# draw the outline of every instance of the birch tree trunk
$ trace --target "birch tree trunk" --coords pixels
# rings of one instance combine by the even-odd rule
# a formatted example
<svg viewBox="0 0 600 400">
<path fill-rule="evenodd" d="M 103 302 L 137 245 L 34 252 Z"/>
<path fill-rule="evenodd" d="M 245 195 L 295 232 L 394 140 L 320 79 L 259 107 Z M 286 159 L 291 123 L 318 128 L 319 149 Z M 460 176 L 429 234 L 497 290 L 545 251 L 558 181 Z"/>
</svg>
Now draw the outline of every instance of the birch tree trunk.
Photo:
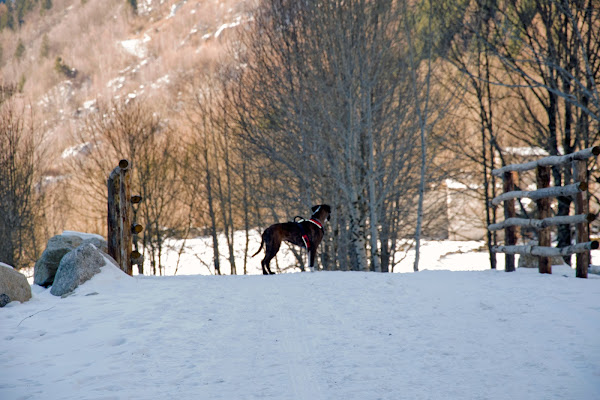
<svg viewBox="0 0 600 400">
<path fill-rule="evenodd" d="M 357 264 L 356 269 L 365 271 L 369 269 L 368 259 L 366 251 L 367 243 L 363 228 L 363 221 L 361 215 L 360 203 L 356 193 L 352 193 L 354 201 L 352 201 L 350 211 L 350 225 L 351 241 Z"/>
<path fill-rule="evenodd" d="M 413 95 L 415 103 L 415 108 L 418 120 L 420 137 L 420 174 L 418 194 L 418 200 L 417 217 L 415 233 L 415 258 L 413 268 L 414 272 L 419 271 L 420 251 L 420 245 L 422 229 L 423 215 L 423 208 L 427 170 L 427 132 L 426 134 L 428 120 L 431 71 L 431 57 L 432 59 L 431 38 L 432 33 L 431 26 L 432 17 L 431 10 L 428 14 L 428 34 L 427 43 L 428 53 L 426 58 L 427 64 L 427 69 L 425 79 L 425 89 L 423 95 L 417 87 L 417 71 L 419 68 L 414 52 L 413 42 L 410 28 L 406 28 L 406 37 L 408 42 Z M 430 0 L 429 5 L 430 11 L 432 7 Z M 425 102 L 421 109 L 421 101 Z M 420 100 L 422 96 L 424 100 Z"/>
</svg>

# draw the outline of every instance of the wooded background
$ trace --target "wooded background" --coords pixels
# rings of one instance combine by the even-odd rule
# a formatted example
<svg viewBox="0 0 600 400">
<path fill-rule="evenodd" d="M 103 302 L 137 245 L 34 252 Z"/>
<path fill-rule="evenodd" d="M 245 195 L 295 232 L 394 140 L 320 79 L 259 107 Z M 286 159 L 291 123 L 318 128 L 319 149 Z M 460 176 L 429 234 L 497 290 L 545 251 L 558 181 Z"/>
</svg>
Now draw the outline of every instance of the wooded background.
<svg viewBox="0 0 600 400">
<path fill-rule="evenodd" d="M 72 118 L 71 143 L 79 154 L 54 164 L 42 153 L 48 132 L 25 93 L 19 94 L 20 72 L 3 75 L 0 129 L 0 261 L 19 267 L 29 266 L 42 251 L 47 238 L 65 228 L 106 234 L 106 178 L 121 157 L 132 161 L 133 192 L 143 196 L 136 216 L 144 228 L 140 243 L 146 259 L 146 273 L 161 274 L 167 239 L 209 235 L 213 238 L 213 273 L 246 273 L 248 254 L 254 253 L 249 240 L 250 231 L 306 213 L 313 204 L 328 203 L 334 209 L 320 253 L 320 266 L 328 270 L 393 271 L 400 255 L 413 246 L 417 249 L 416 271 L 421 237 L 446 239 L 452 227 L 453 210 L 449 208 L 449 191 L 460 185 L 463 198 L 480 205 L 481 213 L 464 215 L 476 226 L 486 226 L 501 220 L 501 212 L 489 203 L 502 189 L 502 182 L 490 173 L 496 167 L 545 155 L 567 154 L 600 143 L 600 6 L 598 1 L 535 0 L 481 1 L 263 0 L 249 7 L 243 23 L 229 36 L 223 58 L 178 68 L 177 77 L 161 98 L 146 96 L 97 98 L 93 111 Z M 598 165 L 590 164 L 590 209 L 598 213 Z M 574 182 L 571 168 L 552 168 L 553 186 Z M 246 232 L 244 258 L 237 258 L 233 250 L 236 232 Z M 551 212 L 568 216 L 573 199 L 561 196 Z M 572 243 L 572 233 L 568 226 L 557 231 L 557 247 Z M 535 203 L 517 204 L 519 214 L 536 215 Z M 493 231 L 484 236 L 489 247 L 502 242 Z M 131 24 L 142 24 L 142 17 L 130 11 Z M 228 253 L 219 255 L 218 242 L 226 240 Z M 536 176 L 516 183 L 525 190 Z M 293 249 L 301 267 L 304 255 L 301 249 Z M 221 257 L 229 260 L 226 271 L 221 266 Z M 495 268 L 495 257 L 490 253 L 490 265 Z"/>
</svg>

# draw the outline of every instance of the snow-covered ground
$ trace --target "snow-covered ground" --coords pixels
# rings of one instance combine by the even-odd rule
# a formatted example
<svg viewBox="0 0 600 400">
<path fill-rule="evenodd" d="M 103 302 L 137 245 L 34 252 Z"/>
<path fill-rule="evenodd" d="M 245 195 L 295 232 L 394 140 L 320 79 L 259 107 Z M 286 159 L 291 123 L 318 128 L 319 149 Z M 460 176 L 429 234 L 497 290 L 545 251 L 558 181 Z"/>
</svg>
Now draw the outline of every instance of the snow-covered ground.
<svg viewBox="0 0 600 400">
<path fill-rule="evenodd" d="M 484 270 L 489 269 L 489 260 L 482 241 L 430 241 L 424 240 L 421 245 L 420 264 L 420 270 Z M 214 274 L 212 238 L 208 237 L 201 237 L 182 241 L 173 241 L 169 243 L 170 249 L 164 257 L 165 275 L 177 275 Z M 283 272 L 300 272 L 297 261 L 285 242 L 276 257 L 271 263 L 271 269 Z M 252 231 L 249 238 L 247 265 L 247 274 L 262 274 L 260 262 L 264 255 L 264 251 L 255 257 L 251 257 L 260 247 L 260 236 L 256 231 Z M 236 266 L 237 273 L 242 275 L 245 244 L 246 240 L 244 232 L 238 230 L 234 237 L 234 243 Z M 414 250 L 410 250 L 405 254 L 400 251 L 397 255 L 397 263 L 393 272 L 413 272 Z M 220 266 L 223 274 L 230 274 L 231 268 L 226 238 L 222 235 L 219 239 Z M 504 256 L 497 256 L 499 270 L 504 268 Z M 303 260 L 307 261 L 307 254 L 303 251 Z"/>
<path fill-rule="evenodd" d="M 0 399 L 360 399 L 600 399 L 600 343 L 595 336 L 600 328 L 600 278 L 577 279 L 569 268 L 553 266 L 554 275 L 541 275 L 534 270 L 519 270 L 513 273 L 487 270 L 487 254 L 474 252 L 439 256 L 457 250 L 457 244 L 429 242 L 423 252 L 422 272 L 391 274 L 348 272 L 291 273 L 272 276 L 217 276 L 195 275 L 156 277 L 140 276 L 128 277 L 110 265 L 66 298 L 53 297 L 46 288 L 33 287 L 34 297 L 24 304 L 12 303 L 0 310 Z M 182 270 L 190 269 L 188 259 L 183 262 Z M 478 246 L 463 243 L 465 251 Z M 193 266 L 197 274 L 207 267 Z"/>
<path fill-rule="evenodd" d="M 423 240 L 421 245 L 419 270 L 483 271 L 490 268 L 489 258 L 484 241 L 457 241 L 445 240 L 441 241 Z M 182 241 L 169 241 L 170 250 L 163 256 L 163 263 L 165 267 L 164 275 L 198 275 L 214 274 L 212 239 L 208 237 L 201 237 Z M 288 245 L 284 243 L 276 257 L 271 263 L 271 270 L 285 273 L 292 272 L 300 272 L 297 261 L 290 250 Z M 260 236 L 257 231 L 252 231 L 249 237 L 247 264 L 246 268 L 248 274 L 262 274 L 260 262 L 264 255 L 263 251 L 255 257 L 251 257 L 260 247 Z M 244 232 L 238 231 L 234 237 L 234 243 L 236 268 L 237 274 L 243 274 L 243 264 L 246 239 Z M 405 253 L 397 252 L 394 272 L 412 272 L 415 255 L 414 248 Z M 222 235 L 219 239 L 220 266 L 222 274 L 231 274 L 231 268 L 226 238 Z M 600 265 L 600 250 L 592 251 L 592 260 L 594 265 Z M 503 254 L 497 254 L 497 269 L 504 270 L 504 258 Z M 303 251 L 303 260 L 307 261 L 307 254 Z M 514 258 L 518 264 L 518 255 Z"/>
</svg>

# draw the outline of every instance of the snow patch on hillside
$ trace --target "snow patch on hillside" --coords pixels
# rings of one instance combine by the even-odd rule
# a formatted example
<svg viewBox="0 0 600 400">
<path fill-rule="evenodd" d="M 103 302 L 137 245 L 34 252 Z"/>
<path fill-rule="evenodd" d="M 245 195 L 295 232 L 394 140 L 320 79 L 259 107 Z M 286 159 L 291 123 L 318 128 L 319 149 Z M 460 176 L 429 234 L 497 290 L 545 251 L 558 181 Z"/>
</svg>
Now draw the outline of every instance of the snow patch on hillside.
<svg viewBox="0 0 600 400">
<path fill-rule="evenodd" d="M 224 24 L 220 26 L 217 30 L 214 35 L 215 38 L 218 38 L 225 29 L 227 29 L 235 27 L 241 24 L 241 17 L 238 16 L 234 22 Z"/>
<path fill-rule="evenodd" d="M 61 158 L 65 159 L 73 157 L 90 155 L 93 145 L 91 142 L 86 142 L 79 144 L 67 148 L 61 153 Z"/>
<path fill-rule="evenodd" d="M 169 19 L 175 16 L 177 12 L 181 7 L 187 3 L 187 0 L 182 0 L 172 5 L 170 11 L 169 16 L 168 14 L 167 19 Z"/>
<path fill-rule="evenodd" d="M 165 0 L 138 0 L 137 3 L 137 11 L 138 15 L 147 15 L 153 12 L 157 4 L 160 5 L 164 4 Z"/>
<path fill-rule="evenodd" d="M 151 37 L 147 34 L 144 34 L 143 38 L 125 40 L 120 42 L 121 46 L 130 54 L 142 59 L 147 57 L 148 51 L 146 44 L 151 41 Z"/>
</svg>

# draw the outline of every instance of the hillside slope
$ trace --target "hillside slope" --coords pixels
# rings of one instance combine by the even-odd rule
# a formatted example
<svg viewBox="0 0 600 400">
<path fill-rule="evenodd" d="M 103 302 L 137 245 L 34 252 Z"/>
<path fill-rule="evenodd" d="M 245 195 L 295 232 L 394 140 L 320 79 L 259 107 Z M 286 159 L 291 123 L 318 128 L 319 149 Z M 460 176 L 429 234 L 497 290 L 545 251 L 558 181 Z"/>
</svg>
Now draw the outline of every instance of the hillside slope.
<svg viewBox="0 0 600 400">
<path fill-rule="evenodd" d="M 19 95 L 31 104 L 53 150 L 50 155 L 58 162 L 80 120 L 94 110 L 96 98 L 108 101 L 144 96 L 149 101 L 153 99 L 163 105 L 165 115 L 169 105 L 177 102 L 178 88 L 193 70 L 203 68 L 225 57 L 231 30 L 248 19 L 251 1 L 242 0 L 139 0 L 136 14 L 127 1 L 120 0 L 55 0 L 51 9 L 41 14 L 37 9 L 29 13 L 21 27 L 15 30 L 5 29 L 0 33 L 0 40 L 3 56 L 0 62 L 0 83 L 17 86 L 23 91 Z M 25 49 L 18 58 L 16 49 L 20 42 Z"/>
<path fill-rule="evenodd" d="M 441 399 L 599 399 L 600 343 L 591 336 L 600 326 L 600 310 L 593 301 L 600 296 L 600 280 L 564 278 L 558 270 L 550 276 L 524 270 L 508 274 L 501 271 L 467 272 L 433 271 L 410 274 L 327 272 L 256 276 L 127 277 L 114 267 L 104 266 L 103 271 L 64 300 L 50 295 L 48 290 L 37 287 L 32 300 L 24 304 L 12 303 L 0 313 L 0 362 L 5 370 L 0 376 L 0 398 L 88 399 L 95 398 L 164 399 Z"/>
<path fill-rule="evenodd" d="M 127 0 L 54 0 L 50 9 L 40 14 L 39 7 L 28 13 L 22 25 L 16 30 L 5 28 L 0 33 L 0 90 L 17 88 L 16 103 L 32 110 L 25 114 L 34 120 L 35 131 L 41 138 L 40 163 L 37 168 L 45 197 L 44 226 L 39 226 L 41 242 L 65 229 L 104 233 L 105 199 L 97 196 L 110 169 L 94 163 L 102 151 L 89 144 L 90 131 L 98 132 L 92 120 L 102 120 L 98 111 L 121 106 L 133 100 L 160 120 L 161 127 L 167 127 L 178 135 L 184 135 L 186 121 L 182 108 L 186 95 L 206 82 L 200 76 L 220 64 L 228 65 L 232 41 L 248 23 L 254 0 L 138 0 L 136 13 Z M 77 164 L 81 161 L 102 178 L 93 183 L 80 179 L 87 173 Z M 117 154 L 115 162 L 129 154 Z"/>
</svg>

